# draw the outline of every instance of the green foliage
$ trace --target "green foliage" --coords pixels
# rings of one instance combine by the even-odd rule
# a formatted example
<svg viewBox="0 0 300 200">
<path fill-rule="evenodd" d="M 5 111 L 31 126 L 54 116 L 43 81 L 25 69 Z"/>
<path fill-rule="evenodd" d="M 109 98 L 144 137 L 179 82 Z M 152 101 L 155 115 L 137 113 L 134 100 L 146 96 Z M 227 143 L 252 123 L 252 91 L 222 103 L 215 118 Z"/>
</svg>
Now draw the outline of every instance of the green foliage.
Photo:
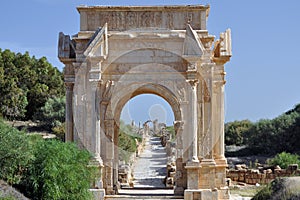
<svg viewBox="0 0 300 200">
<path fill-rule="evenodd" d="M 253 200 L 264 200 L 271 199 L 272 191 L 271 184 L 269 184 L 267 185 L 256 194 L 252 199 Z"/>
<path fill-rule="evenodd" d="M 174 126 L 169 126 L 167 127 L 166 128 L 166 132 L 167 130 L 170 134 L 172 139 L 170 140 L 175 141 L 176 138 Z"/>
<path fill-rule="evenodd" d="M 120 126 L 118 138 L 118 145 L 120 157 L 124 159 L 127 163 L 128 162 L 130 157 L 137 149 L 137 145 L 136 140 L 139 142 L 143 141 L 142 140 L 141 136 L 134 132 L 133 128 L 129 125 L 125 125 L 123 121 L 120 121 Z"/>
<path fill-rule="evenodd" d="M 253 124 L 251 121 L 247 120 L 241 120 L 243 121 L 238 121 L 230 122 L 225 124 L 225 144 L 228 145 L 234 145 L 238 146 L 242 145 L 246 143 L 245 134 L 251 127 Z"/>
<path fill-rule="evenodd" d="M 34 200 L 41 199 L 72 199 L 76 200 L 79 199 L 90 199 L 91 197 L 89 191 L 91 180 L 93 179 L 91 170 L 88 166 L 91 156 L 87 151 L 78 149 L 76 145 L 72 143 L 64 143 L 57 140 L 43 140 L 40 136 L 34 135 L 30 136 L 7 125 L 2 121 L 0 121 L 0 178 L 15 186 L 27 196 Z"/>
<path fill-rule="evenodd" d="M 45 57 L 38 59 L 30 56 L 28 52 L 24 54 L 18 53 L 14 53 L 8 50 L 2 51 L 0 48 L 0 93 L 1 97 L 0 102 L 0 112 L 2 116 L 12 119 L 18 119 L 22 118 L 31 119 L 33 115 L 39 108 L 43 106 L 49 97 L 58 97 L 63 96 L 64 91 L 62 74 L 58 69 L 53 67 L 47 60 Z"/>
<path fill-rule="evenodd" d="M 64 123 L 66 122 L 62 123 L 52 128 L 53 133 L 55 134 L 57 138 L 58 138 L 62 141 L 65 141 L 65 135 L 66 129 L 65 131 L 66 124 Z"/>
<path fill-rule="evenodd" d="M 14 197 L 12 196 L 9 196 L 1 197 L 1 193 L 0 195 L 0 200 L 18 200 Z"/>
<path fill-rule="evenodd" d="M 257 154 L 265 154 L 274 155 L 280 153 L 284 151 L 292 153 L 295 152 L 300 152 L 300 147 L 298 143 L 300 139 L 300 104 L 289 111 L 273 119 L 262 119 L 255 123 L 248 122 L 250 126 L 242 126 L 236 122 L 232 122 L 225 125 L 225 132 L 226 144 L 231 144 L 233 143 L 238 144 L 243 143 L 248 147 L 242 150 L 241 154 L 247 153 L 249 156 L 249 153 L 254 155 Z"/>
<path fill-rule="evenodd" d="M 78 149 L 74 143 L 65 143 L 55 140 L 43 140 L 36 143 L 34 154 L 35 158 L 28 170 L 26 177 L 21 184 L 29 197 L 34 200 L 42 199 L 46 200 L 49 199 L 90 199 L 90 194 L 88 190 L 90 186 L 91 174 L 87 166 L 91 156 L 87 151 L 83 151 Z"/>
<path fill-rule="evenodd" d="M 44 106 L 40 108 L 38 112 L 37 111 L 34 117 L 35 120 L 39 120 L 41 121 L 43 125 L 45 125 L 50 128 L 59 127 L 60 127 L 65 120 L 65 105 L 66 101 L 65 97 L 56 97 L 52 98 L 49 98 L 46 102 Z"/>
<path fill-rule="evenodd" d="M 1 119 L 0 124 L 0 179 L 4 180 L 10 184 L 18 184 L 23 177 L 24 173 L 27 169 L 28 165 L 33 158 L 31 145 L 29 140 L 26 136 L 24 132 L 21 132 L 16 129 L 6 125 Z"/>
<path fill-rule="evenodd" d="M 269 160 L 268 164 L 273 165 L 278 165 L 282 168 L 285 169 L 291 164 L 296 164 L 300 165 L 300 161 L 299 159 L 300 157 L 296 154 L 292 154 L 284 152 L 281 153 L 276 155 L 273 159 Z"/>
</svg>

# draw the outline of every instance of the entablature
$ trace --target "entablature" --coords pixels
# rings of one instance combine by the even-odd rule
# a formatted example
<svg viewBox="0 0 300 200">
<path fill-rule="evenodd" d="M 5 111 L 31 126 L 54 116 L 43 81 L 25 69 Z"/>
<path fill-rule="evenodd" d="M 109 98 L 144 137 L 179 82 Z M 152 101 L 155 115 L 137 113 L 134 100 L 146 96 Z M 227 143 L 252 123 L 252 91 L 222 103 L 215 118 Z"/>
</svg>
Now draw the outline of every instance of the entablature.
<svg viewBox="0 0 300 200">
<path fill-rule="evenodd" d="M 184 30 L 187 22 L 190 22 L 195 29 L 200 30 L 206 30 L 206 24 L 210 8 L 209 5 L 188 5 L 186 6 L 180 5 L 176 6 L 80 6 L 76 8 L 80 14 L 80 31 L 93 31 L 102 26 L 103 24 L 108 23 L 108 27 L 109 31 L 122 31 L 139 28 L 148 27 L 155 27 L 168 29 L 173 30 Z"/>
</svg>

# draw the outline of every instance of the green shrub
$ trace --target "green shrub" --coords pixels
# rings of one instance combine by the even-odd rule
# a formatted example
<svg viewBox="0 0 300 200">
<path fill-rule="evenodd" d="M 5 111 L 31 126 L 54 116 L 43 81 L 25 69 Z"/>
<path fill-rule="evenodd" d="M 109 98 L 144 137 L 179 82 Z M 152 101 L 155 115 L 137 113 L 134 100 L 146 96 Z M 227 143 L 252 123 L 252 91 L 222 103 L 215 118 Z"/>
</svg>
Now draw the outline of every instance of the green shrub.
<svg viewBox="0 0 300 200">
<path fill-rule="evenodd" d="M 75 144 L 71 143 L 65 143 L 55 140 L 37 141 L 34 153 L 35 158 L 28 170 L 27 176 L 23 181 L 21 185 L 27 196 L 34 200 L 43 199 L 43 200 L 64 199 L 75 199 L 73 200 L 82 199 L 90 199 L 91 197 L 89 191 L 92 176 L 87 166 L 91 156 L 87 151 L 79 150 Z"/>
<path fill-rule="evenodd" d="M 56 97 L 54 98 L 49 98 L 45 104 L 39 111 L 35 113 L 34 118 L 35 120 L 39 120 L 41 123 L 49 128 L 58 127 L 62 125 L 62 124 L 65 120 L 65 105 L 66 101 L 65 97 Z"/>
<path fill-rule="evenodd" d="M 14 184 L 18 184 L 22 178 L 24 173 L 27 169 L 29 163 L 33 158 L 32 149 L 28 138 L 23 131 L 22 133 L 16 129 L 11 127 L 7 125 L 0 119 L 0 179 L 4 180 L 11 185 Z"/>
<path fill-rule="evenodd" d="M 65 126 L 66 126 L 65 122 L 63 123 L 61 123 L 61 124 L 54 127 L 52 129 L 53 132 L 56 136 L 58 138 L 62 141 L 65 141 Z"/>
<path fill-rule="evenodd" d="M 11 185 L 15 186 L 27 196 L 34 200 L 41 199 L 45 200 L 50 199 L 68 199 L 73 200 L 82 199 L 82 200 L 91 198 L 91 194 L 88 190 L 92 179 L 92 170 L 88 166 L 91 156 L 86 150 L 79 150 L 77 146 L 73 143 L 64 143 L 57 140 L 44 140 L 38 135 L 26 135 L 25 133 L 18 130 L 7 125 L 0 119 L 0 179 L 4 180 Z"/>
<path fill-rule="evenodd" d="M 269 184 L 267 185 L 256 194 L 252 199 L 253 200 L 266 200 L 271 198 L 272 194 L 272 189 L 271 184 Z"/>
<path fill-rule="evenodd" d="M 283 152 L 279 154 L 278 154 L 272 159 L 268 161 L 268 164 L 273 165 L 278 165 L 282 168 L 285 169 L 291 164 L 296 164 L 300 165 L 300 163 L 299 156 L 296 154 L 292 154 L 284 152 Z"/>
<path fill-rule="evenodd" d="M 12 196 L 8 196 L 2 197 L 0 195 L 0 200 L 18 200 L 16 198 Z"/>
</svg>

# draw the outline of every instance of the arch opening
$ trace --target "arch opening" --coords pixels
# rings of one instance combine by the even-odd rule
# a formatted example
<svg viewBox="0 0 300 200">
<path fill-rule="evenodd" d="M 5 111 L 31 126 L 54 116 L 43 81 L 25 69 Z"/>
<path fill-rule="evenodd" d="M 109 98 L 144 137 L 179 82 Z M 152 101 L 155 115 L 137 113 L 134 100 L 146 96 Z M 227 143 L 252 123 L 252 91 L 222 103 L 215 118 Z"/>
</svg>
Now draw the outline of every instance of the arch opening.
<svg viewBox="0 0 300 200">
<path fill-rule="evenodd" d="M 175 162 L 175 153 L 172 154 L 170 147 L 166 147 L 167 143 L 172 143 L 173 145 L 167 145 L 175 147 L 175 132 L 174 127 L 175 115 L 172 107 L 168 101 L 155 92 L 150 92 L 148 91 L 143 93 L 140 91 L 136 91 L 129 100 L 125 101 L 120 100 L 120 111 L 116 123 L 119 124 L 115 129 L 115 144 L 117 148 L 116 154 L 118 154 L 118 170 L 116 170 L 114 176 L 118 175 L 118 181 L 123 188 L 130 187 L 137 188 L 158 189 L 156 188 L 169 189 L 167 193 L 173 194 L 173 188 L 170 183 L 167 183 L 168 177 L 167 165 L 170 161 L 172 155 Z M 132 172 L 133 177 L 128 176 L 124 170 L 126 168 L 133 171 Z"/>
</svg>

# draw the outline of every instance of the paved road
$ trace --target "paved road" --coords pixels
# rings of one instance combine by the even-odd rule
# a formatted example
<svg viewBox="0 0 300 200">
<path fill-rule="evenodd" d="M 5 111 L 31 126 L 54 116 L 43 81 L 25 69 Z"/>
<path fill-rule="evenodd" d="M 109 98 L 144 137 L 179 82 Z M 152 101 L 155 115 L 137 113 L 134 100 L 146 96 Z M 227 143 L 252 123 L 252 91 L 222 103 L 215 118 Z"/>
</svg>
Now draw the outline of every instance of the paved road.
<svg viewBox="0 0 300 200">
<path fill-rule="evenodd" d="M 149 137 L 146 141 L 144 150 L 140 156 L 137 160 L 134 166 L 133 172 L 134 178 L 134 188 L 130 189 L 120 189 L 119 192 L 120 196 L 115 196 L 105 198 L 107 199 L 132 199 L 183 199 L 183 197 L 173 197 L 174 193 L 172 189 L 166 189 L 163 181 L 166 175 L 166 168 L 167 158 L 165 148 L 161 146 L 159 138 L 155 137 Z M 232 195 L 230 200 L 250 200 L 250 197 L 243 197 L 236 195 Z"/>
<path fill-rule="evenodd" d="M 166 175 L 166 170 L 167 158 L 165 149 L 160 143 L 160 139 L 156 137 L 151 137 L 146 139 L 145 148 L 138 159 L 134 166 L 133 172 L 134 178 L 134 188 L 165 188 L 165 185 L 163 184 L 163 180 L 167 174 Z"/>
</svg>

